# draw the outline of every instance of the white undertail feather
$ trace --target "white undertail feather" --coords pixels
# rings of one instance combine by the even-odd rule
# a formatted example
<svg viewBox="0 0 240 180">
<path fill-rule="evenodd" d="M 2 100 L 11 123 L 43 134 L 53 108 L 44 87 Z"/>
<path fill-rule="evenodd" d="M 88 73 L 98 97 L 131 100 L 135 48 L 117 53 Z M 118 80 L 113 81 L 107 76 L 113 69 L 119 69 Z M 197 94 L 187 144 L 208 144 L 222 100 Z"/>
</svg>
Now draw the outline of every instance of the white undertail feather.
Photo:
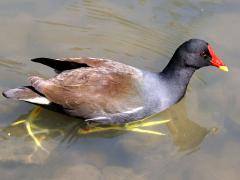
<svg viewBox="0 0 240 180">
<path fill-rule="evenodd" d="M 42 97 L 34 97 L 36 98 L 23 99 L 19 99 L 25 101 L 32 103 L 40 104 L 45 105 L 47 105 L 51 103 L 52 102 L 47 99 L 48 98 Z"/>
</svg>

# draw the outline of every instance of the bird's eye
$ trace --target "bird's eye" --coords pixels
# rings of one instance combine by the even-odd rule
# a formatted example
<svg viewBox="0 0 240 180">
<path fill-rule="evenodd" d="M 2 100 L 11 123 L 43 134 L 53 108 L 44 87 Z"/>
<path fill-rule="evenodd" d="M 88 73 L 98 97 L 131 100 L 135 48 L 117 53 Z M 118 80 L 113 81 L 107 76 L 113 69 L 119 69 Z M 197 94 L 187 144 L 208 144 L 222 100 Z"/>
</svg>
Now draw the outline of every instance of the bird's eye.
<svg viewBox="0 0 240 180">
<path fill-rule="evenodd" d="M 209 57 L 208 56 L 207 53 L 203 51 L 203 52 L 200 53 L 201 56 L 205 58 Z"/>
</svg>

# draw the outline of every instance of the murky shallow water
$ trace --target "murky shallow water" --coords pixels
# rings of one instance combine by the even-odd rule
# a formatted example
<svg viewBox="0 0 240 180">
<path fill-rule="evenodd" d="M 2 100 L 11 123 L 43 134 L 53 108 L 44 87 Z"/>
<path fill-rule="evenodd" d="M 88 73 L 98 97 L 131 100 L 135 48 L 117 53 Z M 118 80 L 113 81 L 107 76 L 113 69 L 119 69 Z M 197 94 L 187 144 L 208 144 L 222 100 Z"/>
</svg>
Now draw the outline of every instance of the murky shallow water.
<svg viewBox="0 0 240 180">
<path fill-rule="evenodd" d="M 121 1 L 64 0 L 42 1 L 25 0 L 20 2 L 16 0 L 6 1 L 1 0 L 0 7 L 0 90 L 26 84 L 28 75 L 40 75 L 47 78 L 55 74 L 48 68 L 28 61 L 35 57 L 58 57 L 81 56 L 104 57 L 114 59 L 138 67 L 155 71 L 159 71 L 165 66 L 176 47 L 184 41 L 193 37 L 202 38 L 210 42 L 215 47 L 217 54 L 229 65 L 230 73 L 225 73 L 213 68 L 200 69 L 192 79 L 185 98 L 182 102 L 153 118 L 153 120 L 164 119 L 171 119 L 170 123 L 152 128 L 167 134 L 166 136 L 148 135 L 139 133 L 116 131 L 74 136 L 68 133 L 72 131 L 78 120 L 44 110 L 31 123 L 31 127 L 38 138 L 41 142 L 44 149 L 38 148 L 27 132 L 26 125 L 22 123 L 10 125 L 16 121 L 28 118 L 35 106 L 26 103 L 10 101 L 0 97 L 0 125 L 2 129 L 0 139 L 0 169 L 1 179 L 140 179 L 181 179 L 185 180 L 190 179 L 238 179 L 240 163 L 239 153 L 240 148 L 239 91 L 239 43 L 240 38 L 239 31 L 240 3 L 236 0 L 190 0 L 182 2 L 175 0 L 147 1 L 149 0 Z"/>
</svg>

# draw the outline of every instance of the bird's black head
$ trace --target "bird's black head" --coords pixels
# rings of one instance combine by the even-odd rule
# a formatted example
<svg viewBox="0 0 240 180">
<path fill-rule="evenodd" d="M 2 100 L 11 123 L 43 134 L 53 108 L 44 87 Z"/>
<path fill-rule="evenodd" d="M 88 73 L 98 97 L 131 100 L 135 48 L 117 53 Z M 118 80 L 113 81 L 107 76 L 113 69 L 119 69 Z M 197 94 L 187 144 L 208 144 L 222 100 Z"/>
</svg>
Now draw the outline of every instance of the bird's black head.
<svg viewBox="0 0 240 180">
<path fill-rule="evenodd" d="M 178 62 L 175 61 L 176 64 L 177 62 L 180 66 L 185 67 L 191 67 L 195 69 L 199 69 L 199 68 L 212 65 L 217 67 L 221 69 L 221 70 L 228 71 L 228 68 L 224 64 L 220 58 L 218 58 L 210 44 L 203 40 L 197 39 L 190 39 L 181 45 L 176 51 L 174 55 L 174 59 L 177 59 Z"/>
</svg>

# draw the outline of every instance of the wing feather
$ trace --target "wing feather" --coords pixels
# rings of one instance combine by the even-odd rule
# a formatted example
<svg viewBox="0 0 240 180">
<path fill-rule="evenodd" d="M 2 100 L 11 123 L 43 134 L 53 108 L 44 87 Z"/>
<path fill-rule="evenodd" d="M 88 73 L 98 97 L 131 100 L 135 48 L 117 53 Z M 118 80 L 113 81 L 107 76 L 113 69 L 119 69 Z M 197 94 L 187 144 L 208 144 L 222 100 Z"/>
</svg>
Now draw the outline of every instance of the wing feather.
<svg viewBox="0 0 240 180">
<path fill-rule="evenodd" d="M 141 71 L 133 67 L 109 60 L 85 59 L 78 58 L 70 60 L 81 63 L 83 62 L 87 63 L 88 67 L 64 71 L 56 76 L 48 80 L 48 86 L 44 87 L 42 92 L 49 100 L 62 106 L 72 115 L 88 118 L 95 117 L 104 114 L 114 114 L 130 110 L 142 106 L 143 102 L 141 95 L 141 90 L 139 84 L 141 83 L 142 75 Z"/>
</svg>

